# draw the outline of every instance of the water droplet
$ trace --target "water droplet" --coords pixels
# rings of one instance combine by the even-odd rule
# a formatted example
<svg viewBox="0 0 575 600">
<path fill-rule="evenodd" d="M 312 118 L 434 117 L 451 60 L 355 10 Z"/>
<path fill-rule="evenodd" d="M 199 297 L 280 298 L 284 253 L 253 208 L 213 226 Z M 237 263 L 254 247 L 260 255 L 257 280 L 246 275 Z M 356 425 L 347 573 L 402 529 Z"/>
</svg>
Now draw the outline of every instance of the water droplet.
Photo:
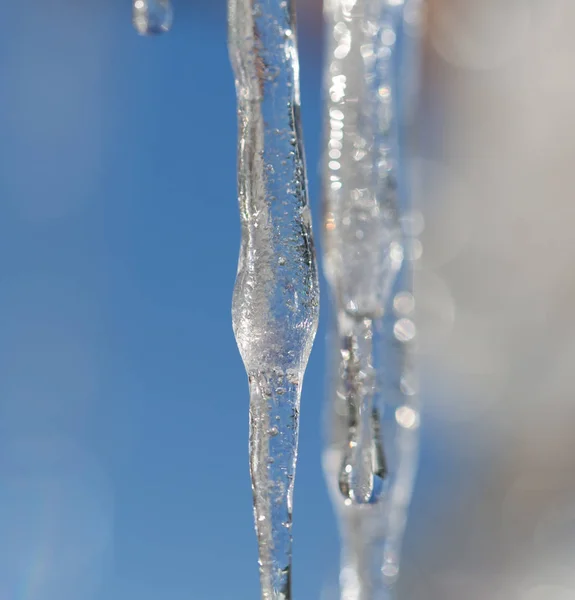
<svg viewBox="0 0 575 600">
<path fill-rule="evenodd" d="M 346 504 L 374 504 L 380 499 L 387 475 L 387 467 L 378 424 L 371 423 L 370 432 L 365 433 L 356 443 L 350 443 L 342 461 L 339 477 L 339 488 L 344 497 Z M 379 416 L 374 412 L 373 419 L 379 421 Z"/>
<path fill-rule="evenodd" d="M 274 426 L 269 429 L 269 435 L 273 437 L 277 436 L 279 434 L 279 430 L 278 428 Z"/>
<path fill-rule="evenodd" d="M 341 378 L 344 383 L 348 414 L 348 439 L 343 455 L 338 478 L 339 489 L 347 503 L 362 504 L 373 504 L 380 498 L 387 473 L 387 466 L 381 438 L 381 428 L 379 412 L 373 407 L 374 384 L 373 379 L 373 369 L 370 365 L 371 357 L 370 343 L 373 327 L 368 319 L 361 324 L 355 323 L 359 328 L 354 334 L 347 336 L 342 351 Z"/>
<path fill-rule="evenodd" d="M 173 20 L 173 12 L 171 0 L 133 0 L 133 14 L 132 18 L 135 29 L 141 35 L 156 35 L 164 33 L 170 30 Z"/>
</svg>

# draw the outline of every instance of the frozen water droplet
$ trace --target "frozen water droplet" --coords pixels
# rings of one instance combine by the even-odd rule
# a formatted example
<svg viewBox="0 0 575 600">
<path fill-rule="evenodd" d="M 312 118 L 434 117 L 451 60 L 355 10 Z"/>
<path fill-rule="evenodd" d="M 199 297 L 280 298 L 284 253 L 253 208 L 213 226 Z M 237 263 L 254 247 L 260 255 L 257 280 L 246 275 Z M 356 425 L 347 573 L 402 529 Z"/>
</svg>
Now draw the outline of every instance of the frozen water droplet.
<svg viewBox="0 0 575 600">
<path fill-rule="evenodd" d="M 373 333 L 371 321 L 367 320 L 362 322 L 351 322 L 352 331 L 345 337 L 341 353 L 341 363 L 340 372 L 343 391 L 347 406 L 347 423 L 348 439 L 343 455 L 338 479 L 339 488 L 347 503 L 370 504 L 377 502 L 383 490 L 384 481 L 387 474 L 387 467 L 381 437 L 379 413 L 373 405 L 374 388 L 373 369 L 370 363 L 372 354 L 371 343 Z"/>
<path fill-rule="evenodd" d="M 137 32 L 141 35 L 156 35 L 164 33 L 170 30 L 173 20 L 173 9 L 171 4 L 171 0 L 133 0 L 133 24 Z"/>
<path fill-rule="evenodd" d="M 355 432 L 356 442 L 350 442 L 343 457 L 338 482 L 340 490 L 348 504 L 372 504 L 380 500 L 387 474 L 387 467 L 379 430 L 379 415 L 375 410 L 371 417 L 371 423 L 364 425 L 364 432 L 362 436 Z"/>
</svg>

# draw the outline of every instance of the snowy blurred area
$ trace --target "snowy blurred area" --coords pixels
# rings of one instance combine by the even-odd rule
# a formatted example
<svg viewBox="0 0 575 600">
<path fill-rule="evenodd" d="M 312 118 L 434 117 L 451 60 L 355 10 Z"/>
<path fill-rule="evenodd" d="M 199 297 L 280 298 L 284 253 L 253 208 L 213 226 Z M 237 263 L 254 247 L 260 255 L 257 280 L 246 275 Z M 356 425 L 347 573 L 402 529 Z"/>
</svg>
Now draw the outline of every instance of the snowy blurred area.
<svg viewBox="0 0 575 600">
<path fill-rule="evenodd" d="M 404 598 L 435 600 L 564 600 L 575 597 L 575 579 L 571 567 L 575 553 L 575 466 L 573 389 L 575 385 L 575 287 L 571 276 L 575 261 L 573 230 L 575 210 L 570 201 L 575 157 L 575 44 L 572 34 L 575 5 L 568 0 L 537 2 L 527 0 L 495 1 L 435 0 L 429 6 L 423 108 L 420 114 L 420 142 L 413 170 L 418 200 L 425 217 L 419 289 L 423 401 L 445 460 L 445 472 L 420 473 L 425 498 L 417 496 L 409 528 L 410 548 L 401 583 Z"/>
</svg>

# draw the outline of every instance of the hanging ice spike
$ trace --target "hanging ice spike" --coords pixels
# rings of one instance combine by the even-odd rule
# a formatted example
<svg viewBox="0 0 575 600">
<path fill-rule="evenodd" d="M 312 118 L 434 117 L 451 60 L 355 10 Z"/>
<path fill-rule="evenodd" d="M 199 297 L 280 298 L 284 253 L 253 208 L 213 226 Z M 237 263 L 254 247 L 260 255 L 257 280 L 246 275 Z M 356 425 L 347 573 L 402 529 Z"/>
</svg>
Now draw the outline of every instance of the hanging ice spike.
<svg viewBox="0 0 575 600">
<path fill-rule="evenodd" d="M 385 473 L 381 439 L 377 439 L 379 424 L 374 421 L 374 396 L 376 392 L 377 372 L 372 349 L 373 325 L 381 317 L 403 259 L 402 239 L 397 212 L 397 173 L 398 151 L 395 87 L 392 61 L 395 47 L 397 22 L 401 17 L 401 7 L 383 0 L 327 0 L 325 9 L 328 41 L 325 75 L 327 134 L 324 162 L 324 198 L 325 268 L 339 315 L 337 321 L 340 342 L 342 386 L 348 399 L 349 433 L 339 475 L 339 488 L 350 503 L 375 503 L 383 490 L 382 479 Z M 355 348 L 353 365 L 349 365 L 350 348 Z"/>
<path fill-rule="evenodd" d="M 361 58 L 368 62 L 381 52 L 387 66 L 388 84 L 379 80 L 377 87 L 371 85 L 372 100 L 378 96 L 388 103 L 387 122 L 391 126 L 381 128 L 390 135 L 389 156 L 400 197 L 395 200 L 405 224 L 411 202 L 405 159 L 404 127 L 416 112 L 419 89 L 419 53 L 423 6 L 421 0 L 385 0 L 326 0 L 327 47 L 325 78 L 327 98 L 326 117 L 328 121 L 324 168 L 325 212 L 325 237 L 328 247 L 326 266 L 338 317 L 331 334 L 339 339 L 339 347 L 332 357 L 336 364 L 328 403 L 329 435 L 324 457 L 324 470 L 336 513 L 342 542 L 340 585 L 342 600 L 390 600 L 394 598 L 402 542 L 417 464 L 418 431 L 420 418 L 413 342 L 414 326 L 412 321 L 414 306 L 412 278 L 416 254 L 411 249 L 420 243 L 412 238 L 414 228 L 406 227 L 398 251 L 404 257 L 399 273 L 392 273 L 394 296 L 385 302 L 386 316 L 371 318 L 371 328 L 361 332 L 363 314 L 350 311 L 354 305 L 346 306 L 341 280 L 350 281 L 342 267 L 347 259 L 344 249 L 354 252 L 354 245 L 344 246 L 337 230 L 346 232 L 354 220 L 341 211 L 355 196 L 346 182 L 354 182 L 356 163 L 364 158 L 363 152 L 345 154 L 345 139 L 353 139 L 355 127 L 354 115 L 361 115 L 359 108 L 354 112 L 353 103 L 358 101 L 364 74 L 373 84 L 367 69 L 358 74 Z M 385 429 L 388 471 L 380 502 L 375 502 L 368 496 L 349 497 L 363 489 L 357 484 L 349 491 L 342 488 L 342 475 L 348 464 L 346 457 L 353 439 L 354 405 L 349 402 L 349 382 L 365 380 L 357 372 L 370 373 L 370 365 L 375 388 L 370 384 L 363 388 L 374 393 L 373 400 L 364 393 L 364 406 L 369 402 L 386 413 Z M 357 363 L 364 367 L 345 371 L 349 360 L 346 348 L 354 348 L 347 332 L 356 330 Z M 360 44 L 363 32 L 381 32 L 377 44 Z M 372 14 L 368 6 L 381 10 L 379 19 L 366 18 L 361 26 L 362 9 Z M 361 360 L 361 351 L 371 337 L 371 364 Z M 402 333 L 403 323 L 411 325 L 409 336 Z M 358 227 L 360 241 L 365 238 L 362 227 Z M 378 440 L 377 427 L 373 426 L 373 439 Z M 365 136 L 361 135 L 357 146 L 361 149 Z M 358 468 L 369 463 L 364 459 Z M 369 456 L 369 445 L 363 456 Z"/>
<path fill-rule="evenodd" d="M 132 21 L 135 29 L 141 35 L 156 35 L 164 33 L 170 30 L 173 19 L 173 10 L 171 0 L 133 0 L 133 4 Z"/>
<path fill-rule="evenodd" d="M 297 452 L 299 408 L 302 381 L 317 327 L 319 304 L 319 290 L 308 199 L 300 121 L 299 72 L 296 43 L 294 5 L 292 0 L 228 0 L 229 48 L 235 75 L 238 104 L 239 134 L 238 183 L 242 238 L 232 312 L 234 332 L 249 379 L 250 395 L 250 465 L 254 502 L 255 523 L 259 546 L 260 576 L 263 600 L 289 600 L 291 596 L 292 501 Z"/>
<path fill-rule="evenodd" d="M 347 411 L 347 441 L 342 457 L 338 481 L 339 488 L 347 503 L 368 504 L 376 501 L 382 492 L 384 480 L 387 474 L 387 466 L 380 436 L 379 411 L 373 402 L 375 386 L 374 377 L 375 371 L 371 363 L 373 354 L 372 347 L 373 334 L 371 320 L 350 319 L 343 312 L 339 317 L 338 329 L 343 333 L 342 338 L 339 393 L 343 396 Z"/>
</svg>

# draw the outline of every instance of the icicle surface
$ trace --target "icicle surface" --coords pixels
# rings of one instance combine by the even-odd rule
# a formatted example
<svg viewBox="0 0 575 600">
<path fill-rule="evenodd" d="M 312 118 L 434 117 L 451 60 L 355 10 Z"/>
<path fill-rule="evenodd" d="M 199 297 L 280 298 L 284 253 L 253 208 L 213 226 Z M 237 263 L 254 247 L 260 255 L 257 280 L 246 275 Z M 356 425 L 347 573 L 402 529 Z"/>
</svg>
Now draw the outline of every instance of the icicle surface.
<svg viewBox="0 0 575 600">
<path fill-rule="evenodd" d="M 354 502 L 359 504 L 372 503 L 378 499 L 382 491 L 387 468 L 379 431 L 380 425 L 379 409 L 374 405 L 375 385 L 375 369 L 372 363 L 373 357 L 373 328 L 371 319 L 351 319 L 342 311 L 338 318 L 338 328 L 340 335 L 340 394 L 345 400 L 347 415 L 347 434 L 338 477 L 338 484 L 347 504 Z"/>
<path fill-rule="evenodd" d="M 376 502 L 382 492 L 385 458 L 378 457 L 382 442 L 377 437 L 379 414 L 374 408 L 377 373 L 370 347 L 375 322 L 383 316 L 385 306 L 403 259 L 402 238 L 398 220 L 397 173 L 398 149 L 393 60 L 397 24 L 402 8 L 380 0 L 328 0 L 325 8 L 328 44 L 325 74 L 327 135 L 324 159 L 324 215 L 325 269 L 339 313 L 338 324 L 341 353 L 341 371 L 348 398 L 349 433 L 338 477 L 340 490 L 348 502 L 361 504 Z M 348 356 L 354 347 L 354 366 L 350 368 Z"/>
<path fill-rule="evenodd" d="M 292 501 L 297 452 L 299 410 L 302 381 L 317 328 L 319 305 L 319 290 L 308 198 L 300 120 L 299 76 L 294 7 L 292 0 L 228 0 L 229 48 L 235 75 L 238 102 L 239 142 L 238 181 L 242 239 L 232 310 L 234 333 L 248 374 L 250 391 L 250 464 L 254 501 L 255 523 L 259 546 L 260 576 L 263 600 L 287 600 L 291 598 Z"/>
<path fill-rule="evenodd" d="M 414 111 L 404 103 L 413 101 L 419 76 L 416 41 L 402 39 L 406 29 L 418 28 L 419 0 L 366 0 L 325 0 L 326 37 L 325 104 L 326 131 L 324 163 L 324 267 L 332 292 L 336 314 L 331 332 L 334 364 L 328 405 L 329 433 L 324 459 L 324 470 L 336 512 L 342 541 L 340 584 L 342 600 L 389 600 L 399 571 L 399 556 L 417 463 L 419 412 L 411 336 L 400 329 L 409 322 L 413 330 L 412 262 L 410 249 L 413 241 L 404 235 L 397 216 L 410 204 L 398 124 Z M 385 429 L 386 455 L 379 432 Z M 384 406 L 388 416 L 382 420 Z"/>
<path fill-rule="evenodd" d="M 164 33 L 170 30 L 173 20 L 173 10 L 171 0 L 133 0 L 132 22 L 137 32 L 141 35 L 156 35 Z"/>
<path fill-rule="evenodd" d="M 325 9 L 328 43 L 325 73 L 327 94 L 325 108 L 327 136 L 324 160 L 324 206 L 325 270 L 340 307 L 351 315 L 373 319 L 382 316 L 388 296 L 401 264 L 401 235 L 397 212 L 397 125 L 395 117 L 392 59 L 396 36 L 395 25 L 399 11 L 381 0 L 327 0 Z"/>
</svg>

